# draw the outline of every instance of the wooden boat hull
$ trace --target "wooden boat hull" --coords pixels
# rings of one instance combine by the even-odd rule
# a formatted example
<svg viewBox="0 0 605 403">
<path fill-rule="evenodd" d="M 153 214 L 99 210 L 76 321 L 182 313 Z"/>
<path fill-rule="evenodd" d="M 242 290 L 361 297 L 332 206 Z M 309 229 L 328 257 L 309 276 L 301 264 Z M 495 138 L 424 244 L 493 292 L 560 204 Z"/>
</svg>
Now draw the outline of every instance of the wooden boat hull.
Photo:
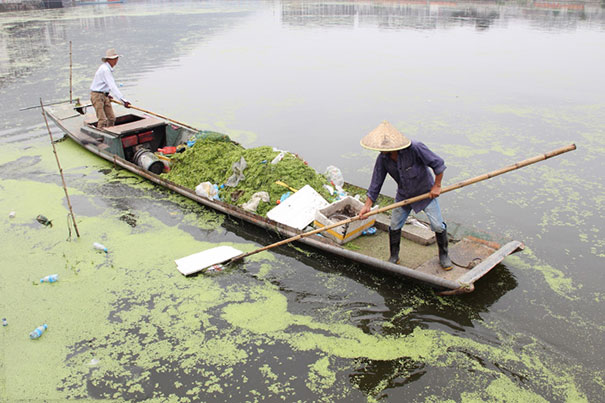
<svg viewBox="0 0 605 403">
<path fill-rule="evenodd" d="M 474 288 L 474 283 L 488 272 L 510 254 L 523 249 L 523 244 L 518 241 L 510 241 L 502 245 L 479 239 L 463 238 L 470 245 L 460 249 L 463 256 L 466 249 L 473 251 L 480 249 L 483 257 L 479 263 L 473 267 L 457 267 L 451 272 L 442 271 L 436 263 L 436 257 L 429 259 L 420 266 L 412 268 L 399 264 L 394 264 L 380 258 L 344 247 L 322 236 L 314 235 L 296 241 L 312 247 L 379 270 L 425 283 L 443 289 L 447 289 L 446 293 L 458 293 L 471 292 Z M 83 116 L 74 111 L 72 105 L 67 104 L 45 109 L 47 116 L 71 139 L 87 150 L 110 162 L 161 186 L 215 210 L 268 230 L 272 230 L 285 237 L 291 237 L 303 232 L 294 228 L 246 211 L 237 206 L 199 196 L 195 191 L 165 179 L 124 158 L 124 152 L 116 152 L 115 146 L 108 146 L 106 139 L 114 136 L 104 130 L 99 130 L 89 124 L 96 119 L 92 115 Z M 143 114 L 120 108 L 117 116 L 135 115 L 148 119 L 155 119 Z M 178 128 L 186 134 L 195 134 L 192 130 L 182 127 Z M 99 139 L 104 139 L 104 143 L 98 143 Z M 179 125 L 169 124 L 173 128 Z M 153 123 L 157 125 L 157 118 Z"/>
</svg>

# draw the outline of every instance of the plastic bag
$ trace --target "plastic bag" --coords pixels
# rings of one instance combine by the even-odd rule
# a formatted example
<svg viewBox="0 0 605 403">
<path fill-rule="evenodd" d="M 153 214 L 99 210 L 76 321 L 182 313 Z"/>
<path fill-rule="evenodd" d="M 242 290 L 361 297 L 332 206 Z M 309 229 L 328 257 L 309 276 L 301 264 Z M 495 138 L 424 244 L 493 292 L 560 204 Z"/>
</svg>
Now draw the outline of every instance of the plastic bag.
<svg viewBox="0 0 605 403">
<path fill-rule="evenodd" d="M 331 165 L 326 168 L 326 170 L 325 175 L 340 192 L 340 187 L 341 189 L 344 184 L 344 178 L 339 168 Z"/>
<path fill-rule="evenodd" d="M 282 160 L 285 155 L 283 151 L 282 150 L 271 162 L 271 164 L 275 165 L 276 164 Z"/>
<path fill-rule="evenodd" d="M 242 206 L 243 209 L 252 212 L 256 212 L 256 210 L 261 200 L 265 202 L 269 202 L 270 198 L 269 194 L 265 191 L 261 191 L 254 194 L 253 195 L 248 202 L 244 203 Z"/>
<path fill-rule="evenodd" d="M 232 165 L 233 175 L 229 178 L 225 184 L 227 186 L 233 187 L 237 186 L 239 182 L 245 178 L 243 172 L 247 166 L 247 164 L 243 156 L 242 156 L 239 161 L 233 163 Z"/>
<path fill-rule="evenodd" d="M 195 193 L 200 196 L 210 199 L 220 200 L 218 194 L 218 186 L 209 182 L 204 182 L 200 184 L 195 188 Z"/>
</svg>

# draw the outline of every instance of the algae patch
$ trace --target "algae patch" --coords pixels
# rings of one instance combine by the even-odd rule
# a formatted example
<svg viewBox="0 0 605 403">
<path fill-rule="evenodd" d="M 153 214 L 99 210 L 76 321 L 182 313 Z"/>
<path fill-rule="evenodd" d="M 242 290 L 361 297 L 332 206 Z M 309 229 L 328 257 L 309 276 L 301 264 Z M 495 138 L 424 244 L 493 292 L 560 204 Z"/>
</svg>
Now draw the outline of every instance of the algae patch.
<svg viewBox="0 0 605 403">
<path fill-rule="evenodd" d="M 561 271 L 547 264 L 542 263 L 530 248 L 526 247 L 524 250 L 523 256 L 511 255 L 506 257 L 505 262 L 510 262 L 516 267 L 524 269 L 532 269 L 536 270 L 542 274 L 546 282 L 553 291 L 562 297 L 571 300 L 577 299 L 576 293 L 581 287 L 581 285 L 575 286 L 572 279 L 568 277 Z"/>
</svg>

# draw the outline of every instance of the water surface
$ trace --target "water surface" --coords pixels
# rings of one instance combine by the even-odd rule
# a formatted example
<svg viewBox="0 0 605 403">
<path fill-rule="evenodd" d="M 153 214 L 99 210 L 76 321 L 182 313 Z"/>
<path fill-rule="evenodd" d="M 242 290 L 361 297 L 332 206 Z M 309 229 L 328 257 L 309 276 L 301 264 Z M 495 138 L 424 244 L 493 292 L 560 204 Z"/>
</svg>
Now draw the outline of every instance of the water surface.
<svg viewBox="0 0 605 403">
<path fill-rule="evenodd" d="M 10 324 L 3 328 L 0 393 L 5 400 L 91 398 L 173 401 L 292 401 L 439 401 L 443 400 L 598 401 L 603 393 L 603 265 L 605 256 L 603 175 L 605 103 L 605 18 L 600 4 L 578 3 L 509 4 L 378 2 L 210 2 L 142 2 L 1 14 L 0 19 L 0 189 L 3 269 L 0 273 L 1 314 Z M 321 173 L 327 165 L 338 165 L 349 183 L 368 185 L 375 154 L 359 147 L 359 140 L 385 118 L 410 137 L 424 142 L 446 160 L 445 183 L 453 183 L 574 142 L 578 151 L 442 196 L 441 204 L 446 219 L 525 242 L 526 251 L 510 257 L 477 284 L 475 293 L 459 297 L 438 297 L 428 288 L 294 245 L 262 253 L 217 276 L 181 277 L 172 260 L 224 243 L 249 251 L 275 240 L 272 235 L 199 206 L 127 174 L 65 142 L 56 143 L 82 239 L 68 241 L 67 205 L 40 110 L 18 111 L 39 102 L 69 99 L 69 40 L 73 48 L 73 94 L 83 98 L 106 47 L 115 47 L 122 56 L 114 73 L 125 95 L 136 105 L 200 128 L 222 131 L 247 146 L 271 145 L 298 153 Z M 35 286 L 31 283 L 52 272 L 61 275 L 57 284 Z M 50 328 L 36 343 L 29 340 L 28 333 L 43 322 Z M 111 251 L 106 257 L 91 250 L 92 241 L 103 242 Z M 41 227 L 34 219 L 40 213 L 53 220 L 53 228 Z M 388 181 L 383 191 L 391 195 L 395 187 Z"/>
</svg>

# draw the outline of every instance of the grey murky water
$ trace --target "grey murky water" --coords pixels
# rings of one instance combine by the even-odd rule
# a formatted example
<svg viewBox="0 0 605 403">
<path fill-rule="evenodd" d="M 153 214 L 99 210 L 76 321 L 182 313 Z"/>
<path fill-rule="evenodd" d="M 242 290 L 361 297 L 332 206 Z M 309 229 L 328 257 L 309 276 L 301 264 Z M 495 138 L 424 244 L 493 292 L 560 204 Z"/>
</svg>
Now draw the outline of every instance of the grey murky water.
<svg viewBox="0 0 605 403">
<path fill-rule="evenodd" d="M 4 363 L 0 395 L 8 400 L 77 397 L 143 399 L 356 401 L 444 400 L 599 401 L 603 393 L 605 372 L 602 364 L 605 202 L 603 160 L 605 153 L 605 12 L 601 4 L 568 2 L 520 3 L 259 1 L 255 2 L 141 2 L 0 14 L 0 141 L 5 149 L 0 172 L 3 208 L 16 201 L 13 191 L 22 189 L 24 206 L 34 199 L 31 183 L 60 188 L 39 110 L 17 111 L 28 106 L 69 98 L 69 41 L 73 42 L 73 87 L 75 96 L 87 96 L 89 83 L 106 48 L 115 47 L 122 56 L 115 73 L 125 95 L 136 105 L 201 128 L 222 131 L 247 146 L 271 145 L 298 153 L 320 172 L 328 165 L 340 166 L 347 181 L 363 186 L 368 184 L 375 155 L 359 147 L 359 139 L 385 118 L 413 138 L 423 141 L 447 160 L 446 183 L 454 183 L 574 142 L 578 151 L 441 197 L 445 218 L 526 242 L 528 250 L 508 259 L 477 284 L 473 295 L 437 299 L 430 289 L 292 246 L 275 252 L 269 261 L 252 261 L 212 280 L 180 279 L 172 266 L 154 265 L 165 256 L 156 249 L 144 252 L 149 261 L 124 263 L 124 285 L 110 284 L 108 305 L 99 318 L 108 326 L 93 336 L 66 334 L 45 340 L 68 350 L 38 365 L 42 368 L 64 367 L 59 379 L 45 376 L 28 390 L 19 374 L 36 375 L 35 366 L 19 365 L 13 351 L 28 347 L 3 333 Z M 65 161 L 68 184 L 75 189 L 74 207 L 85 222 L 101 215 L 99 225 L 131 232 L 123 240 L 174 228 L 200 242 L 268 243 L 270 235 L 223 217 L 117 171 L 65 142 L 57 145 Z M 11 294 L 6 281 L 18 279 L 30 264 L 2 274 L 2 309 L 16 328 L 14 313 L 27 311 L 27 292 Z M 112 366 L 83 372 L 77 358 L 116 360 Z M 158 274 L 164 281 L 135 286 L 140 272 Z M 93 261 L 94 270 L 121 266 L 117 257 L 109 263 Z M 7 251 L 20 242 L 8 234 L 2 239 Z M 35 238 L 38 228 L 24 223 L 23 235 Z M 209 304 L 194 288 L 222 298 Z M 159 296 L 173 300 L 177 313 L 158 302 Z M 153 331 L 140 324 L 151 318 L 157 329 Z M 29 252 L 34 260 L 42 241 Z M 15 225 L 3 221 L 7 234 Z M 87 357 L 87 345 L 97 355 Z M 203 336 L 188 334 L 195 327 Z"/>
</svg>

